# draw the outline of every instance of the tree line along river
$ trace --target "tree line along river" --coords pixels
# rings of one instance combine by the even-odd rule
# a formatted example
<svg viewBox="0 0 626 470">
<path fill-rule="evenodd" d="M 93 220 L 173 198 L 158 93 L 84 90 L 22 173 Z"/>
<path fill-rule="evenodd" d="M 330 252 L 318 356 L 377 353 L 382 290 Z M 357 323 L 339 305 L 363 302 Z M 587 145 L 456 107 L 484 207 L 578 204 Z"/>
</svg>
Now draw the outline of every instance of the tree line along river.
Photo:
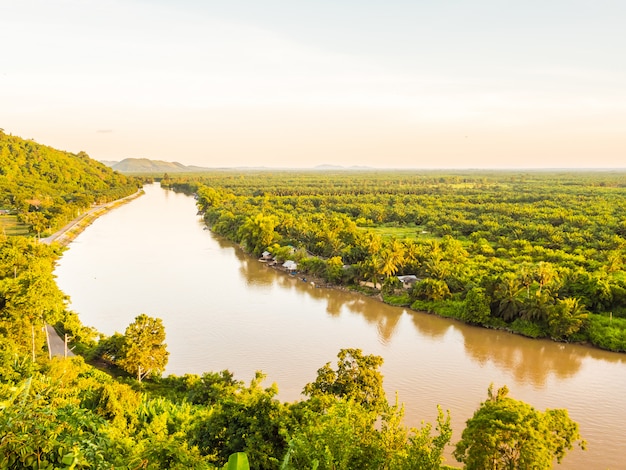
<svg viewBox="0 0 626 470">
<path fill-rule="evenodd" d="M 71 298 L 71 308 L 80 314 L 81 321 L 108 335 L 122 331 L 141 312 L 164 320 L 170 357 L 166 373 L 179 375 L 230 369 L 238 379 L 249 381 L 258 369 L 267 374 L 266 384 L 277 382 L 281 401 L 298 400 L 305 384 L 315 379 L 317 370 L 327 362 L 334 362 L 340 348 L 361 348 L 365 354 L 382 355 L 386 392 L 393 402 L 395 392 L 406 407 L 405 424 L 419 427 L 421 420 L 435 422 L 437 404 L 451 411 L 455 444 L 470 416 L 486 398 L 489 385 L 509 387 L 511 396 L 542 410 L 546 408 L 567 408 L 588 444 L 588 451 L 573 450 L 559 467 L 567 469 L 626 469 L 623 456 L 626 451 L 626 356 L 583 346 L 528 339 L 503 332 L 474 327 L 431 315 L 388 306 L 375 299 L 336 289 L 318 288 L 294 276 L 277 271 L 248 256 L 231 243 L 212 234 L 197 216 L 194 198 L 161 189 L 158 184 L 145 186 L 145 195 L 99 218 L 70 245 L 55 269 L 59 287 Z"/>
</svg>

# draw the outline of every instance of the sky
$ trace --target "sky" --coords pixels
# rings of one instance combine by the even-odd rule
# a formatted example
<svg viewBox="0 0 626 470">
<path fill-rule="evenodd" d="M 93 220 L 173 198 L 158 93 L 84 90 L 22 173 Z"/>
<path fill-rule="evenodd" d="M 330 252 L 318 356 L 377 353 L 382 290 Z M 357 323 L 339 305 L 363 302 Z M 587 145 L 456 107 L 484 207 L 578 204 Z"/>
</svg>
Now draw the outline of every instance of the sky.
<svg viewBox="0 0 626 470">
<path fill-rule="evenodd" d="M 385 168 L 626 168 L 626 5 L 623 0 L 428 0 L 308 0 L 0 0 L 0 126 L 5 132 L 75 153 L 84 151 L 97 160 L 147 158 L 211 167 L 312 167 L 323 164 Z"/>
</svg>

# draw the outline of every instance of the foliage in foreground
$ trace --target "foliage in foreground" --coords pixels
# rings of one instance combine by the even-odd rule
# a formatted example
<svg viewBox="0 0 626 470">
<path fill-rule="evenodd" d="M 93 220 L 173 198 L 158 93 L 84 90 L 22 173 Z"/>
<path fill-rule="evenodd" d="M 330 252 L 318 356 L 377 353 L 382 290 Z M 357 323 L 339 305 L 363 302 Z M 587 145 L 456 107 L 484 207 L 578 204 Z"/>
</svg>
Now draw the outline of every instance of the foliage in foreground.
<svg viewBox="0 0 626 470">
<path fill-rule="evenodd" d="M 541 412 L 527 404 L 508 397 L 508 388 L 505 386 L 494 392 L 492 384 L 488 391 L 488 398 L 467 422 L 467 427 L 463 432 L 461 441 L 457 443 L 454 455 L 469 470 L 479 470 L 486 469 L 503 470 L 515 468 L 551 468 L 554 460 L 560 463 L 567 451 L 571 449 L 576 441 L 583 449 L 585 444 L 580 437 L 577 424 L 570 419 L 566 410 L 560 409 Z"/>
<path fill-rule="evenodd" d="M 449 414 L 439 410 L 436 424 L 409 429 L 402 424 L 403 407 L 387 403 L 378 387 L 354 387 L 354 383 L 383 383 L 378 366 L 382 361 L 380 357 L 363 355 L 359 349 L 340 350 L 337 370 L 326 365 L 319 370 L 315 383 L 307 385 L 309 399 L 289 404 L 276 400 L 277 387 L 261 388 L 261 373 L 247 386 L 226 372 L 157 379 L 142 384 L 132 379 L 119 381 L 88 365 L 79 357 L 46 361 L 31 369 L 29 378 L 23 379 L 19 373 L 19 364 L 5 364 L 4 370 L 12 369 L 14 379 L 0 382 L 0 427 L 4 430 L 0 444 L 0 465 L 10 468 L 91 468 L 150 469 L 217 468 L 236 465 L 234 454 L 245 452 L 251 468 L 288 470 L 306 468 L 329 469 L 444 469 L 443 455 L 452 435 Z M 490 388 L 489 398 L 469 421 L 454 454 L 470 468 L 523 468 L 551 468 L 554 457 L 560 461 L 573 444 L 580 441 L 577 425 L 568 418 L 566 410 L 551 410 L 541 413 L 524 403 L 508 398 L 504 387 L 495 394 Z M 322 383 L 329 391 L 320 391 Z"/>
</svg>

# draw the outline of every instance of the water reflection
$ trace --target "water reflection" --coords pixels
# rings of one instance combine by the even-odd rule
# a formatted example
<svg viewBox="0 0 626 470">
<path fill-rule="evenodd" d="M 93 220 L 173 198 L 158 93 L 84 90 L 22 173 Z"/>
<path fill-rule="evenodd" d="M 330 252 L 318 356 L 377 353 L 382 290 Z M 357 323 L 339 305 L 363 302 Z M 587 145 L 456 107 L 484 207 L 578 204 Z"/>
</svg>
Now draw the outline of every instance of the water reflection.
<svg viewBox="0 0 626 470">
<path fill-rule="evenodd" d="M 411 323 L 419 334 L 432 339 L 443 338 L 450 329 L 461 333 L 465 350 L 469 357 L 482 367 L 491 364 L 508 373 L 520 384 L 530 384 L 536 388 L 544 388 L 551 375 L 563 380 L 572 377 L 579 372 L 584 356 L 622 362 L 621 356 L 575 345 L 557 343 L 547 340 L 534 340 L 505 332 L 474 327 L 430 314 L 410 311 Z M 212 234 L 222 249 L 232 249 L 240 263 L 239 271 L 246 284 L 251 288 L 264 289 L 273 286 L 292 291 L 315 300 L 325 302 L 325 312 L 336 319 L 346 312 L 359 313 L 368 324 L 375 326 L 380 343 L 387 345 L 393 342 L 402 313 L 406 310 L 384 304 L 378 300 L 360 294 L 332 288 L 316 287 L 298 277 L 283 272 L 251 257 L 227 240 Z"/>
<path fill-rule="evenodd" d="M 350 310 L 360 314 L 364 317 L 368 324 L 375 325 L 378 333 L 379 338 L 383 344 L 391 343 L 398 324 L 404 309 L 396 307 L 391 307 L 373 299 L 368 298 L 364 296 L 360 296 L 360 298 L 354 298 L 349 305 Z M 353 297 L 358 294 L 352 294 Z"/>
<path fill-rule="evenodd" d="M 570 378 L 580 370 L 582 362 L 579 352 L 570 347 L 547 340 L 534 340 L 513 335 L 505 332 L 489 331 L 476 327 L 462 327 L 461 331 L 464 339 L 465 350 L 475 361 L 482 365 L 491 362 L 500 368 L 510 372 L 519 384 L 529 383 L 536 387 L 544 388 L 548 379 L 552 374 L 560 379 Z"/>
<path fill-rule="evenodd" d="M 436 315 L 423 312 L 413 312 L 412 317 L 412 321 L 417 331 L 426 336 L 433 338 L 438 338 L 443 337 L 452 326 L 451 320 L 436 316 Z"/>
<path fill-rule="evenodd" d="M 305 295 L 312 299 L 326 302 L 325 311 L 332 317 L 340 317 L 343 312 L 351 312 L 359 314 L 370 324 L 377 329 L 379 339 L 384 344 L 389 343 L 392 339 L 402 313 L 403 309 L 389 306 L 377 300 L 338 288 L 319 287 L 300 276 L 291 275 L 275 267 L 270 266 L 246 254 L 233 244 L 216 235 L 212 234 L 219 243 L 222 248 L 233 248 L 236 256 L 240 263 L 239 271 L 246 285 L 252 288 L 265 288 L 276 285 L 280 288 L 294 291 L 299 295 Z"/>
</svg>

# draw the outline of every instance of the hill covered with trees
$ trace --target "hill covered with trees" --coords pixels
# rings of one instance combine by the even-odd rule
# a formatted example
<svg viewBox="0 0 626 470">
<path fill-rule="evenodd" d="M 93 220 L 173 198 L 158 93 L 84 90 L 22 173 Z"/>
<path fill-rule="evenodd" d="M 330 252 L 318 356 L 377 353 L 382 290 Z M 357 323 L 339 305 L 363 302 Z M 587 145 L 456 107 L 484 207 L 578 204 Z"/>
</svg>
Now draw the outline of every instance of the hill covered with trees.
<svg viewBox="0 0 626 470">
<path fill-rule="evenodd" d="M 76 217 L 80 213 L 95 203 L 104 203 L 132 194 L 139 188 L 139 183 L 135 180 L 114 171 L 102 164 L 92 159 L 85 152 L 73 153 L 62 151 L 8 134 L 0 129 L 0 207 L 6 215 L 11 215 L 19 222 L 27 226 L 30 231 L 41 234 L 57 229 Z"/>
</svg>

